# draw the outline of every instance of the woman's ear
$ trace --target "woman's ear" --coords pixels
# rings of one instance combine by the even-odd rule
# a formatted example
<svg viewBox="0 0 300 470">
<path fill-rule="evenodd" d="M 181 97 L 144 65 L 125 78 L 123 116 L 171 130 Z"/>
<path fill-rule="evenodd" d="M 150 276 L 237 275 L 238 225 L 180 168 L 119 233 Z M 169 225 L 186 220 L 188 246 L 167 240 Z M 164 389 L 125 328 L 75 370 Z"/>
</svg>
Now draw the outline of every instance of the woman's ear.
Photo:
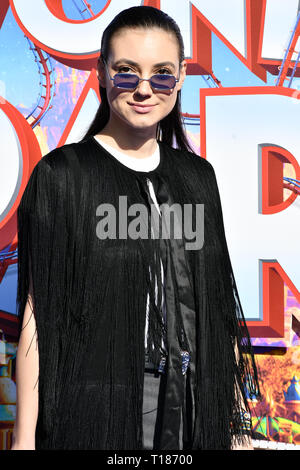
<svg viewBox="0 0 300 470">
<path fill-rule="evenodd" d="M 177 84 L 177 88 L 178 92 L 182 88 L 186 75 L 187 64 L 186 60 L 184 60 L 181 62 L 179 78 L 179 82 Z"/>
<path fill-rule="evenodd" d="M 100 86 L 104 88 L 106 87 L 105 72 L 105 67 L 101 57 L 99 57 L 97 63 L 97 70 L 96 70 L 98 81 L 99 79 Z"/>
</svg>

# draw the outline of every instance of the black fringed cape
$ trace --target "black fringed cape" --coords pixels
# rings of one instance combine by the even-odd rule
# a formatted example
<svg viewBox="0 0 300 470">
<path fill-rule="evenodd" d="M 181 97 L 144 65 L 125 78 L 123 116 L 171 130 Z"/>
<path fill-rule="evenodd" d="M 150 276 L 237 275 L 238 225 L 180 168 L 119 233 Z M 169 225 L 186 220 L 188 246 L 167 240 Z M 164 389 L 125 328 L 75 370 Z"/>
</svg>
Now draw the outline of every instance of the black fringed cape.
<svg viewBox="0 0 300 470">
<path fill-rule="evenodd" d="M 149 323 L 149 344 L 153 345 L 151 359 L 157 366 L 160 360 L 158 332 L 162 327 L 160 313 L 154 300 L 154 271 L 160 284 L 159 240 L 120 238 L 101 240 L 97 235 L 97 225 L 101 220 L 96 208 L 105 202 L 119 209 L 119 195 L 127 196 L 127 207 L 136 203 L 145 204 L 145 174 L 126 167 L 102 147 L 94 137 L 82 141 L 54 149 L 41 159 L 34 168 L 18 208 L 18 283 L 17 300 L 20 335 L 28 293 L 32 294 L 39 349 L 39 408 L 36 432 L 36 449 L 103 449 L 110 450 L 143 449 L 142 409 L 145 356 L 144 341 L 147 292 L 150 292 Z M 243 441 L 241 409 L 250 411 L 245 392 L 260 397 L 257 370 L 249 336 L 238 294 L 227 246 L 218 186 L 213 166 L 206 160 L 192 153 L 173 148 L 159 141 L 160 162 L 157 168 L 147 173 L 147 178 L 162 182 L 174 202 L 181 204 L 204 204 L 204 244 L 200 250 L 184 250 L 184 256 L 189 270 L 194 299 L 194 315 L 183 319 L 189 336 L 194 338 L 189 373 L 194 395 L 194 422 L 190 449 L 230 449 L 233 434 Z"/>
</svg>

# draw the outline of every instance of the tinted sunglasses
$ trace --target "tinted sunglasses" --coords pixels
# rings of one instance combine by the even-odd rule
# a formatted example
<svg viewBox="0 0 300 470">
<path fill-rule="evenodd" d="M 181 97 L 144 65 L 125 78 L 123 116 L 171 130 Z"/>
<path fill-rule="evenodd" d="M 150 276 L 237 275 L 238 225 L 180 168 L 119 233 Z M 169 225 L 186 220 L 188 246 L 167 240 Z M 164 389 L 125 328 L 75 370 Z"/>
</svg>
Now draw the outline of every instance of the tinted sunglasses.
<svg viewBox="0 0 300 470">
<path fill-rule="evenodd" d="M 169 74 L 155 74 L 148 79 L 144 79 L 135 74 L 125 73 L 116 73 L 112 78 L 109 73 L 106 62 L 103 60 L 108 74 L 110 79 L 112 80 L 115 87 L 130 90 L 134 90 L 138 85 L 142 81 L 149 81 L 152 88 L 156 90 L 169 90 L 175 87 L 176 83 L 180 80 L 174 76 Z"/>
</svg>

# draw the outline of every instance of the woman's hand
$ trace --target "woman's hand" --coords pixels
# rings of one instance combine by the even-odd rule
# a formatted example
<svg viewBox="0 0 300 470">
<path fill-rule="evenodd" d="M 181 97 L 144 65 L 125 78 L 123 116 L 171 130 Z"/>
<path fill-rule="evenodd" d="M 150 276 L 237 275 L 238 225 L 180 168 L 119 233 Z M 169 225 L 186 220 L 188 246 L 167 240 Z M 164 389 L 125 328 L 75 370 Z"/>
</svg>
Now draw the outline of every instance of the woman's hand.
<svg viewBox="0 0 300 470">
<path fill-rule="evenodd" d="M 231 451 L 232 450 L 254 450 L 251 437 L 247 437 L 247 441 L 243 443 L 238 443 L 237 439 L 234 437 L 232 441 Z"/>
<path fill-rule="evenodd" d="M 27 444 L 18 444 L 16 443 L 12 445 L 10 450 L 35 450 L 35 446 L 34 442 L 32 445 L 31 443 Z"/>
<path fill-rule="evenodd" d="M 25 439 L 19 438 L 18 437 L 14 432 L 12 436 L 12 444 L 10 450 L 35 450 L 35 437 L 33 437 L 25 436 Z"/>
</svg>

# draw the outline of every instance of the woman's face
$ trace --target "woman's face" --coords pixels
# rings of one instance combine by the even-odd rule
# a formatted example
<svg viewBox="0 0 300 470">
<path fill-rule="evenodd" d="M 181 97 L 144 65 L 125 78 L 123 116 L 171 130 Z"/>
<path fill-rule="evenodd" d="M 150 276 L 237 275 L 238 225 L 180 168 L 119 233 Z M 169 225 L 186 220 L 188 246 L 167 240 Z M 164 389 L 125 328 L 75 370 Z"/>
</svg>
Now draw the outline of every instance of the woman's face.
<svg viewBox="0 0 300 470">
<path fill-rule="evenodd" d="M 178 92 L 181 88 L 186 74 L 186 61 L 183 61 L 180 68 L 178 44 L 176 38 L 173 34 L 157 28 L 128 28 L 122 30 L 112 37 L 110 52 L 107 62 L 107 67 L 111 78 L 117 73 L 133 73 L 142 78 L 149 78 L 154 74 L 160 73 L 173 75 L 180 80 L 172 90 L 159 90 L 152 89 L 149 81 L 140 81 L 136 89 L 132 90 L 126 90 L 115 87 L 109 77 L 105 66 L 99 60 L 97 74 L 101 86 L 106 88 L 107 96 L 110 107 L 110 123 L 119 126 L 125 126 L 136 132 L 148 130 L 156 135 L 157 123 L 170 113 L 175 104 Z"/>
</svg>

